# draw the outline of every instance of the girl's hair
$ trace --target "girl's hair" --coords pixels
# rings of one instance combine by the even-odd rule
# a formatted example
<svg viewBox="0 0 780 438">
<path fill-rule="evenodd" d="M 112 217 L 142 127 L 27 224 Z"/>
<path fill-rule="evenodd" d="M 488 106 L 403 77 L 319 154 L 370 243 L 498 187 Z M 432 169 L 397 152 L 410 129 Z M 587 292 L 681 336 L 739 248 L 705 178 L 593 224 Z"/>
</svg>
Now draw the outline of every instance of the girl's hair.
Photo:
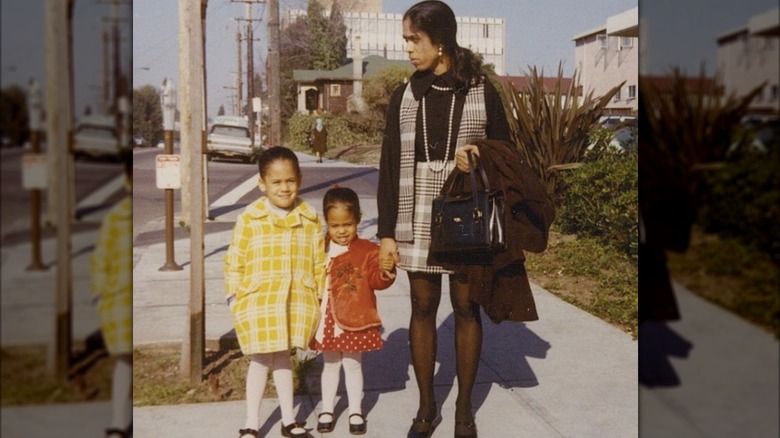
<svg viewBox="0 0 780 438">
<path fill-rule="evenodd" d="M 267 172 L 268 166 L 272 163 L 278 160 L 288 160 L 292 162 L 296 173 L 299 177 L 301 174 L 300 165 L 297 157 L 293 151 L 283 146 L 274 146 L 262 152 L 257 161 L 259 173 L 261 178 L 264 178 Z"/>
<path fill-rule="evenodd" d="M 469 50 L 458 45 L 456 37 L 457 31 L 457 23 L 454 13 L 450 7 L 442 1 L 434 0 L 425 0 L 414 5 L 403 15 L 403 20 L 409 20 L 412 28 L 428 35 L 432 43 L 442 45 L 442 51 L 448 55 L 451 61 L 452 71 L 459 89 L 464 90 L 473 85 L 479 84 L 484 79 L 481 70 L 482 62 L 480 57 Z"/>
<path fill-rule="evenodd" d="M 359 198 L 355 191 L 349 188 L 343 187 L 333 187 L 326 192 L 323 199 L 323 213 L 325 218 L 327 219 L 328 212 L 340 204 L 344 205 L 351 214 L 359 221 L 362 215 L 359 202 Z"/>
</svg>

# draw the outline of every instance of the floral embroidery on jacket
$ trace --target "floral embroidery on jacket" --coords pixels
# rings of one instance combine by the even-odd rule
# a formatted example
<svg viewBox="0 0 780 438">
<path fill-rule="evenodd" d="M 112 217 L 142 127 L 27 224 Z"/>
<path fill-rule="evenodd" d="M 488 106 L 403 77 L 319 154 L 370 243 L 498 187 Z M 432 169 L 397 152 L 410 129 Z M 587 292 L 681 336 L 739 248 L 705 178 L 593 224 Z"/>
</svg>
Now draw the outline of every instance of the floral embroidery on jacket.
<svg viewBox="0 0 780 438">
<path fill-rule="evenodd" d="M 362 279 L 361 273 L 351 264 L 336 267 L 335 276 L 338 280 L 340 284 L 339 291 L 356 292 L 357 290 L 356 282 Z"/>
</svg>

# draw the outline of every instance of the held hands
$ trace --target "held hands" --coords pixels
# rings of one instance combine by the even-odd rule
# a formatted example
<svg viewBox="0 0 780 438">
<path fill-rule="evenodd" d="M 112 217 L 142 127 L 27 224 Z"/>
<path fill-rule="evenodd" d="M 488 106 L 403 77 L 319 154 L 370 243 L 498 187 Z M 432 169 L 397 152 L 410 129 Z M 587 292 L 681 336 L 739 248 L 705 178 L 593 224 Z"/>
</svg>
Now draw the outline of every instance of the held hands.
<svg viewBox="0 0 780 438">
<path fill-rule="evenodd" d="M 394 239 L 390 238 L 384 238 L 380 240 L 379 260 L 382 278 L 392 279 L 396 278 L 395 267 L 399 261 L 399 258 L 397 250 L 397 245 Z"/>
<path fill-rule="evenodd" d="M 475 168 L 478 164 L 479 150 L 477 146 L 472 144 L 467 144 L 462 147 L 457 149 L 455 153 L 455 159 L 457 168 L 463 172 L 469 172 L 470 168 L 468 159 L 467 152 L 472 152 L 474 161 Z"/>
</svg>

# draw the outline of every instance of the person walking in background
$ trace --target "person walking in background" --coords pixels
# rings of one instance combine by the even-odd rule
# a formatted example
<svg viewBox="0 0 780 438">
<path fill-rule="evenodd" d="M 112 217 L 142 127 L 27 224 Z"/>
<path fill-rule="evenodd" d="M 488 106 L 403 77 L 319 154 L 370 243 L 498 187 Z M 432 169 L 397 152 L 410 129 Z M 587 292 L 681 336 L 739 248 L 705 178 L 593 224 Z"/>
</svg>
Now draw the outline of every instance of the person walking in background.
<svg viewBox="0 0 780 438">
<path fill-rule="evenodd" d="M 471 397 L 479 361 L 482 341 L 482 328 L 479 305 L 470 299 L 468 278 L 428 263 L 432 201 L 439 193 L 450 172 L 456 167 L 468 172 L 467 150 L 479 154 L 472 141 L 485 138 L 510 141 L 510 132 L 499 94 L 481 72 L 481 61 L 469 50 L 458 46 L 456 39 L 457 27 L 454 13 L 444 2 L 424 1 L 413 5 L 403 16 L 403 34 L 409 59 L 416 69 L 409 82 L 397 88 L 391 97 L 386 116 L 386 126 L 381 152 L 377 201 L 378 207 L 378 235 L 380 239 L 380 258 L 391 256 L 400 268 L 409 272 L 412 311 L 409 332 L 412 363 L 419 391 L 419 406 L 407 437 L 430 437 L 440 418 L 434 397 L 433 380 L 436 355 L 436 315 L 441 296 L 442 273 L 450 274 L 450 295 L 456 323 L 455 343 L 458 392 L 455 409 L 455 437 L 477 437 L 477 432 L 472 409 Z"/>
<path fill-rule="evenodd" d="M 327 148 L 328 132 L 321 117 L 317 117 L 315 126 L 312 133 L 311 147 L 317 158 L 317 163 L 322 163 L 322 156 L 328 150 Z"/>
<path fill-rule="evenodd" d="M 322 410 L 318 417 L 317 431 L 324 433 L 333 432 L 335 425 L 334 408 L 337 389 L 339 385 L 340 369 L 344 369 L 349 409 L 349 430 L 351 434 L 366 434 L 367 426 L 361 407 L 363 391 L 362 353 L 383 348 L 383 343 L 380 332 L 381 322 L 377 309 L 375 291 L 388 288 L 394 282 L 395 274 L 394 263 L 391 257 L 387 257 L 380 266 L 378 245 L 358 237 L 358 226 L 361 220 L 361 212 L 358 195 L 350 188 L 335 187 L 327 191 L 323 200 L 323 214 L 327 224 L 326 249 L 328 256 L 328 268 L 321 306 L 321 320 L 315 336 L 311 343 L 311 349 L 322 351 L 324 362 L 321 381 L 322 389 Z"/>
<path fill-rule="evenodd" d="M 282 416 L 281 434 L 285 437 L 307 437 L 309 433 L 295 421 L 293 399 L 294 394 L 291 364 L 291 350 L 295 348 L 305 349 L 313 336 L 320 318 L 318 302 L 325 274 L 325 252 L 321 225 L 316 210 L 298 197 L 301 181 L 301 172 L 295 152 L 283 147 L 272 147 L 261 154 L 258 160 L 260 190 L 266 194 L 245 208 L 237 219 L 230 245 L 225 256 L 225 278 L 227 301 L 234 320 L 236 334 L 243 354 L 250 356 L 246 385 L 247 414 L 245 427 L 239 430 L 240 437 L 259 437 L 259 410 L 267 381 L 268 371 L 272 370 Z"/>
<path fill-rule="evenodd" d="M 132 236 L 132 156 L 128 153 L 124 162 L 125 179 L 128 196 L 118 203 L 105 217 L 101 225 L 95 249 L 90 258 L 91 286 L 93 301 L 98 313 L 101 331 L 107 351 L 115 360 L 111 386 L 112 426 L 105 431 L 107 438 L 124 438 L 132 435 Z"/>
</svg>

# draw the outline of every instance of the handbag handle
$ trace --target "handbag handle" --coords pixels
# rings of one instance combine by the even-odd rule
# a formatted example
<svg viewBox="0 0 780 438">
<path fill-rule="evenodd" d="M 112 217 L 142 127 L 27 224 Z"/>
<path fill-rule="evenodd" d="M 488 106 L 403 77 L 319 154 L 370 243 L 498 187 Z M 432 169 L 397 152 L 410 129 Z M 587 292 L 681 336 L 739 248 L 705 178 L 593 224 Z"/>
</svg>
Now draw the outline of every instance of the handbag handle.
<svg viewBox="0 0 780 438">
<path fill-rule="evenodd" d="M 477 192 L 476 178 L 474 174 L 476 169 L 478 169 L 482 180 L 484 189 L 488 192 L 490 191 L 490 186 L 485 172 L 483 166 L 475 167 L 473 155 L 471 151 L 467 151 L 467 156 L 469 163 L 469 174 L 471 190 L 471 193 L 473 197 L 474 205 L 474 211 L 475 219 L 481 219 L 482 213 L 479 208 L 476 196 Z M 448 188 L 444 197 L 449 198 L 455 182 L 461 175 L 458 175 L 452 179 Z"/>
</svg>

